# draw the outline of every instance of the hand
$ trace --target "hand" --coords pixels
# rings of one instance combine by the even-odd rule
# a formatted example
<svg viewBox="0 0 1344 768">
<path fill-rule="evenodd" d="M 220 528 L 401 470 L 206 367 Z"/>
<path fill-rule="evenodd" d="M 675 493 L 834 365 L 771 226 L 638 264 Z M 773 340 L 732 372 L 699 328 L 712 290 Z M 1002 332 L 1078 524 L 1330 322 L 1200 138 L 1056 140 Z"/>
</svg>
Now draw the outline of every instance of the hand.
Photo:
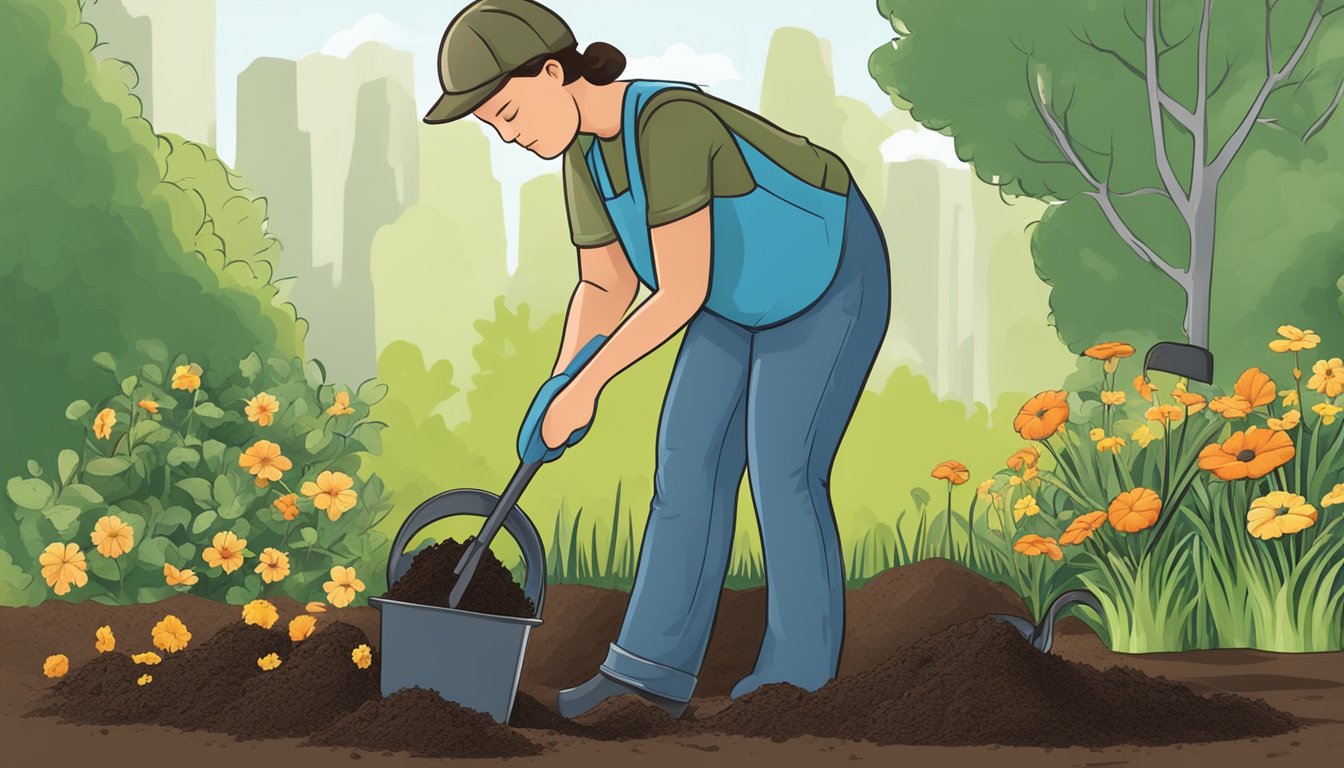
<svg viewBox="0 0 1344 768">
<path fill-rule="evenodd" d="M 589 389 L 580 378 L 571 381 L 556 394 L 547 408 L 542 421 L 541 435 L 542 441 L 548 448 L 553 449 L 563 445 L 574 432 L 582 428 L 592 420 L 595 411 L 596 393 Z"/>
</svg>

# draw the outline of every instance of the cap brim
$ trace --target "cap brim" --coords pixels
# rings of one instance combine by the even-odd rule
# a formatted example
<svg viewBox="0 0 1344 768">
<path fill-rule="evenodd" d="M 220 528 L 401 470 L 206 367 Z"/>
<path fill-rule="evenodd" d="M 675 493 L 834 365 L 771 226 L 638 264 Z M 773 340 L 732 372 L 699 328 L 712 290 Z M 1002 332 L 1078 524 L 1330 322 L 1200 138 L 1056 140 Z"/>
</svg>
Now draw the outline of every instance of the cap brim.
<svg viewBox="0 0 1344 768">
<path fill-rule="evenodd" d="M 468 91 L 461 92 L 445 93 L 437 100 L 423 119 L 424 123 L 435 124 L 447 123 L 461 118 L 472 112 L 490 97 L 508 75 L 503 75 Z"/>
</svg>

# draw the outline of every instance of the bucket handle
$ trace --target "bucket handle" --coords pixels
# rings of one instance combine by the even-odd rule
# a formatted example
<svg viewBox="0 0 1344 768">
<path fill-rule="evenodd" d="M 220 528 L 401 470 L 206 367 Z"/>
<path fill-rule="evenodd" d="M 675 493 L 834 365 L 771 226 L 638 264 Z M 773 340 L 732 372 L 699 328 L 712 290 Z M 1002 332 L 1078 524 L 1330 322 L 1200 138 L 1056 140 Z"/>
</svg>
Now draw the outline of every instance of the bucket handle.
<svg viewBox="0 0 1344 768">
<path fill-rule="evenodd" d="M 404 549 L 414 535 L 432 523 L 455 516 L 470 515 L 489 517 L 498 498 L 488 492 L 472 489 L 457 489 L 443 492 L 421 503 L 402 524 L 393 541 L 387 567 L 387 584 L 392 586 L 410 566 L 411 558 L 404 557 Z M 545 589 L 545 555 L 538 532 L 530 520 L 516 504 L 509 512 L 503 524 L 521 550 L 526 571 L 523 592 L 534 604 L 536 618 L 541 618 Z"/>
</svg>

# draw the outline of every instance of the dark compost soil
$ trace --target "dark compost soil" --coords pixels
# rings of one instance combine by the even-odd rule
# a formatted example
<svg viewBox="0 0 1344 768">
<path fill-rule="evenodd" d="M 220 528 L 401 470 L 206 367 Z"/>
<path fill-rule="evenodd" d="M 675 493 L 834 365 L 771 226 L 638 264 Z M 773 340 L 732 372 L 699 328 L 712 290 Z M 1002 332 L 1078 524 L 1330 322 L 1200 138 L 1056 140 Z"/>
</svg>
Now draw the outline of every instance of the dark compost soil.
<svg viewBox="0 0 1344 768">
<path fill-rule="evenodd" d="M 416 553 L 409 568 L 382 597 L 403 602 L 442 607 L 448 607 L 449 596 L 458 579 L 453 571 L 467 545 L 450 538 L 426 548 Z M 535 606 L 515 581 L 509 571 L 488 548 L 482 555 L 476 570 L 458 606 L 462 610 L 505 616 L 527 618 L 535 616 Z"/>
</svg>

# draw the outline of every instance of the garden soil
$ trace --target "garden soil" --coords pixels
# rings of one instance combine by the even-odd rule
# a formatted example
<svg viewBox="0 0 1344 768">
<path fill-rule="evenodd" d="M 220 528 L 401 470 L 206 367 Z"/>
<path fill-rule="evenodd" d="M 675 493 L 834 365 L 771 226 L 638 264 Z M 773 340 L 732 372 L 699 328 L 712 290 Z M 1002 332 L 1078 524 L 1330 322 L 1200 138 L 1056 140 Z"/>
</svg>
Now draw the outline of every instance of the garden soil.
<svg viewBox="0 0 1344 768">
<path fill-rule="evenodd" d="M 430 546 L 416 553 L 409 568 L 382 597 L 397 601 L 449 608 L 449 596 L 458 579 L 454 570 L 467 545 L 450 538 Z M 476 570 L 457 607 L 462 610 L 512 617 L 530 618 L 535 616 L 536 607 L 515 581 L 509 571 L 489 549 L 481 557 Z"/>
<path fill-rule="evenodd" d="M 100 760 L 107 748 L 55 735 L 82 725 L 105 744 L 123 743 L 201 766 L 263 760 L 304 764 L 296 745 L 390 765 L 398 754 L 489 757 L 525 756 L 551 764 L 625 764 L 650 750 L 709 765 L 771 757 L 773 764 L 818 764 L 822 761 L 918 755 L 920 764 L 963 764 L 986 758 L 965 745 L 944 753 L 893 744 L 972 745 L 1011 751 L 1014 745 L 1065 748 L 1059 761 L 1035 748 L 1022 752 L 1034 766 L 1101 762 L 1142 750 L 1183 764 L 1198 753 L 1226 766 L 1241 757 L 1307 755 L 1318 761 L 1344 749 L 1344 725 L 1329 716 L 1344 705 L 1344 654 L 1284 655 L 1235 650 L 1129 656 L 1110 653 L 1077 621 L 1062 629 L 1056 646 L 1069 657 L 1038 653 L 1006 625 L 977 619 L 991 612 L 1024 613 L 1014 596 L 951 563 L 934 561 L 892 570 L 847 596 L 846 638 L 840 677 L 813 694 L 785 685 L 768 686 L 734 702 L 719 694 L 751 669 L 763 629 L 765 590 L 725 591 L 696 701 L 679 721 L 631 696 L 613 700 L 573 722 L 552 711 L 555 689 L 586 680 L 619 630 L 626 594 L 565 584 L 550 588 L 544 624 L 534 629 L 510 728 L 423 690 L 406 690 L 384 700 L 377 694 L 378 611 L 365 606 L 317 613 L 318 631 L 295 645 L 281 628 L 304 607 L 288 598 L 274 598 L 282 619 L 269 631 L 238 621 L 239 608 L 182 595 L 155 604 L 124 606 L 49 601 L 35 608 L 0 608 L 0 717 L 9 756 L 51 756 L 55 747 Z M 127 654 L 150 650 L 150 628 L 168 612 L 181 618 L 194 635 L 189 646 L 155 666 L 134 665 Z M 66 653 L 72 668 L 59 682 L 41 677 L 42 660 L 50 653 Z M 100 655 L 93 647 L 94 631 L 106 623 L 117 633 L 117 651 Z M 375 649 L 373 666 L 358 671 L 348 651 L 365 640 Z M 284 660 L 276 670 L 261 672 L 255 660 L 272 651 Z M 177 730 L 145 729 L 132 723 L 167 723 Z M 150 685 L 135 686 L 136 676 L 153 674 Z M 196 744 L 186 754 L 164 744 Z M 255 746 L 238 753 L 235 738 Z M 16 720 L 28 712 L 52 717 Z M 1228 739 L 1226 750 L 1205 742 Z M 1264 693 L 1279 709 L 1255 699 Z"/>
</svg>

